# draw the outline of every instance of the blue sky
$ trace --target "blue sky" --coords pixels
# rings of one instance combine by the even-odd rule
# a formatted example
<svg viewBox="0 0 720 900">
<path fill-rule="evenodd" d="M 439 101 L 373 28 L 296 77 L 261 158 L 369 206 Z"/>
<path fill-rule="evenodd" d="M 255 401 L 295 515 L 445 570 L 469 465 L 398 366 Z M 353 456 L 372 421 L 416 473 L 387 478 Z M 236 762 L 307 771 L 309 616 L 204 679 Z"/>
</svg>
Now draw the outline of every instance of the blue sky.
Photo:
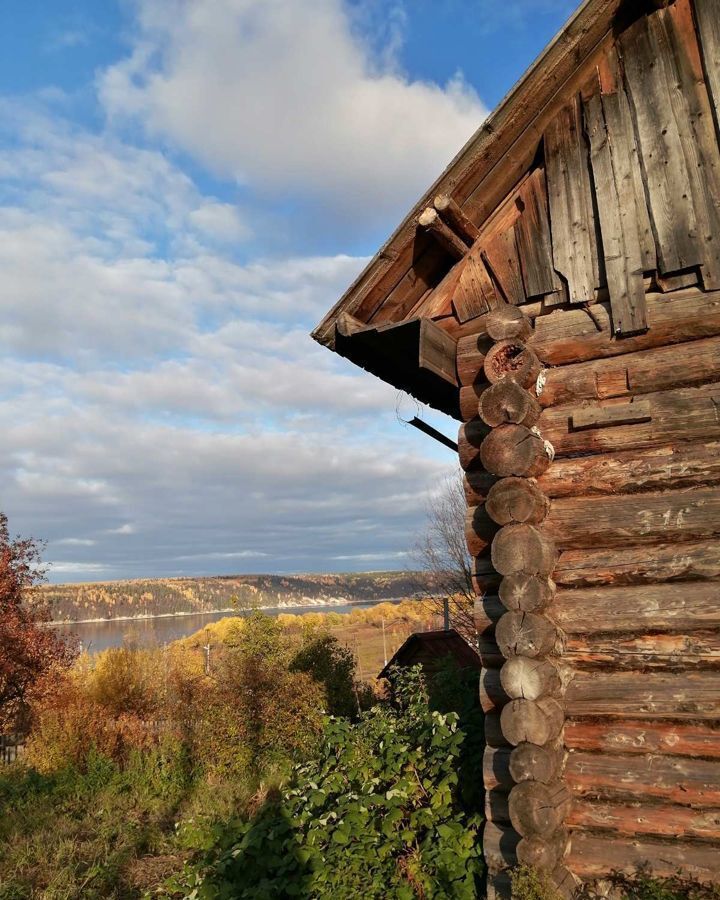
<svg viewBox="0 0 720 900">
<path fill-rule="evenodd" d="M 450 452 L 397 423 L 397 392 L 313 344 L 307 333 L 570 14 L 574 4 L 555 0 L 432 0 L 311 0 L 140 0 L 96 3 L 89 0 L 5 1 L 0 10 L 0 425 L 4 438 L 0 501 L 13 530 L 45 539 L 54 581 L 261 571 L 333 571 L 406 567 L 428 503 L 454 463 Z"/>
</svg>

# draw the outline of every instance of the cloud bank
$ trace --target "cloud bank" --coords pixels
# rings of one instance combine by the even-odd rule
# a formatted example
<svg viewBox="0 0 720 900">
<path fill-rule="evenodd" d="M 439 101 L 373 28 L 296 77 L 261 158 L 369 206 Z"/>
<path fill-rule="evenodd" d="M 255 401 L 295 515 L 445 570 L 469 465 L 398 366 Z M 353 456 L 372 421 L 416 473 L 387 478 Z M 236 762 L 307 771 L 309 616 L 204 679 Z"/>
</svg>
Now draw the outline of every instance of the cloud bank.
<svg viewBox="0 0 720 900">
<path fill-rule="evenodd" d="M 15 530 L 47 539 L 54 581 L 246 571 L 310 571 L 403 565 L 422 517 L 426 495 L 452 459 L 399 428 L 394 417 L 395 391 L 312 343 L 307 332 L 367 260 L 342 254 L 279 257 L 245 253 L 247 210 L 204 191 L 160 149 L 126 142 L 112 132 L 95 133 L 65 120 L 44 105 L 6 101 L 0 105 L 0 270 L 0 405 L 2 506 Z"/>
<path fill-rule="evenodd" d="M 474 91 L 459 74 L 443 86 L 409 76 L 401 70 L 396 57 L 402 23 L 399 6 L 389 9 L 390 26 L 379 47 L 357 23 L 362 5 L 354 17 L 340 0 L 316 0 L 311 4 L 282 0 L 140 0 L 131 55 L 104 71 L 99 83 L 100 97 L 112 121 L 135 120 L 153 137 L 173 141 L 221 176 L 230 177 L 262 194 L 308 200 L 329 214 L 353 215 L 377 223 L 400 213 L 433 180 L 478 127 L 487 111 Z"/>
</svg>

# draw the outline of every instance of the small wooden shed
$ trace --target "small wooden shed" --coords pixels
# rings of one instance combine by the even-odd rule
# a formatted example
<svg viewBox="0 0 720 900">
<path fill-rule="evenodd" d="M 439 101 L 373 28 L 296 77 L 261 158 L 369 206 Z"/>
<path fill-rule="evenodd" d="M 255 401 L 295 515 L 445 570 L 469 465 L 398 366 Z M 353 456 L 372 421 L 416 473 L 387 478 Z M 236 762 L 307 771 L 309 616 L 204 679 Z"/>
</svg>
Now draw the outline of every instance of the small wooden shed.
<svg viewBox="0 0 720 900">
<path fill-rule="evenodd" d="M 393 655 L 378 675 L 379 678 L 387 678 L 392 667 L 408 668 L 420 664 L 425 672 L 432 673 L 449 660 L 454 661 L 459 668 L 480 671 L 482 667 L 480 656 L 456 630 L 450 629 L 425 632 L 417 632 L 410 635 Z"/>
<path fill-rule="evenodd" d="M 318 341 L 396 386 L 460 420 L 459 458 L 466 475 L 468 546 L 475 560 L 476 614 L 483 663 L 481 697 L 487 716 L 485 847 L 491 892 L 507 892 L 507 869 L 518 860 L 540 866 L 569 895 L 579 882 L 646 865 L 661 877 L 682 870 L 700 879 L 720 881 L 720 21 L 720 0 L 587 0 L 445 171 L 313 334 Z"/>
</svg>

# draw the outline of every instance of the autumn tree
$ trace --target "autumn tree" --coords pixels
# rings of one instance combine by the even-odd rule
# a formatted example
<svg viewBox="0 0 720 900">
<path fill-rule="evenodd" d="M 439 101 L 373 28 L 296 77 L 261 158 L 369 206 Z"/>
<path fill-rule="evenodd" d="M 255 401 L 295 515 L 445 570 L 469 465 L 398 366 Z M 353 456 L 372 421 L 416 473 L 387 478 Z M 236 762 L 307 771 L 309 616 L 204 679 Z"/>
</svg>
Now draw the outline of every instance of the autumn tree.
<svg viewBox="0 0 720 900">
<path fill-rule="evenodd" d="M 64 667 L 72 663 L 76 650 L 41 623 L 49 617 L 42 609 L 27 602 L 29 589 L 43 580 L 45 576 L 41 563 L 41 546 L 33 539 L 10 539 L 7 516 L 0 512 L 0 731 L 22 728 L 31 692 L 57 667 Z"/>
<path fill-rule="evenodd" d="M 462 475 L 459 471 L 447 477 L 438 490 L 428 502 L 426 525 L 415 547 L 414 556 L 422 571 L 429 575 L 431 597 L 440 614 L 444 612 L 444 604 L 448 602 L 451 625 L 467 639 L 474 643 L 477 639 L 473 613 L 475 597 L 472 582 L 471 558 L 468 551 L 465 534 L 466 502 Z"/>
</svg>

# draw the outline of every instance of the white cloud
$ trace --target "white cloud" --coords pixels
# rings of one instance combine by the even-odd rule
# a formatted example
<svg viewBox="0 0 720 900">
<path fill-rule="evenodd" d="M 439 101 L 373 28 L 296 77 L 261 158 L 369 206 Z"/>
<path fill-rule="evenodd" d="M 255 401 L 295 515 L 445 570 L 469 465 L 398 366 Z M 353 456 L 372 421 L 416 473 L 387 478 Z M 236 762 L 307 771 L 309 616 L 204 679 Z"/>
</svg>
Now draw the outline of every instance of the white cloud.
<svg viewBox="0 0 720 900">
<path fill-rule="evenodd" d="M 434 455 L 425 440 L 400 429 L 394 418 L 395 390 L 312 343 L 308 331 L 366 261 L 346 255 L 241 260 L 227 240 L 234 221 L 217 198 L 206 195 L 158 151 L 138 150 L 107 136 L 90 135 L 51 116 L 6 107 L 5 123 L 16 138 L 0 147 L 5 204 L 0 207 L 0 392 L 2 506 L 15 530 L 47 539 L 54 579 L 213 573 L 257 566 L 270 571 L 321 570 L 329 565 L 360 568 L 369 562 L 390 567 L 402 558 L 422 517 L 424 488 L 435 483 L 453 457 Z M 197 210 L 211 209 L 210 217 L 198 223 Z"/>
<path fill-rule="evenodd" d="M 191 222 L 202 232 L 213 238 L 223 241 L 242 241 L 247 239 L 252 233 L 248 224 L 242 220 L 236 208 L 229 204 L 216 202 L 207 202 L 190 213 L 189 217 Z"/>
<path fill-rule="evenodd" d="M 397 65 L 398 23 L 388 30 L 387 42 L 380 52 L 359 34 L 342 0 L 314 0 L 311 6 L 291 0 L 139 0 L 136 39 L 131 56 L 103 72 L 99 85 L 101 98 L 111 118 L 138 118 L 152 134 L 168 137 L 220 174 L 272 194 L 311 197 L 322 202 L 328 210 L 350 211 L 379 223 L 388 212 L 396 215 L 432 181 L 479 125 L 487 110 L 459 74 L 444 86 L 407 77 Z"/>
<path fill-rule="evenodd" d="M 64 539 L 59 539 L 54 542 L 56 545 L 71 546 L 95 546 L 96 541 L 90 539 L 70 538 L 62 538 Z"/>
</svg>

